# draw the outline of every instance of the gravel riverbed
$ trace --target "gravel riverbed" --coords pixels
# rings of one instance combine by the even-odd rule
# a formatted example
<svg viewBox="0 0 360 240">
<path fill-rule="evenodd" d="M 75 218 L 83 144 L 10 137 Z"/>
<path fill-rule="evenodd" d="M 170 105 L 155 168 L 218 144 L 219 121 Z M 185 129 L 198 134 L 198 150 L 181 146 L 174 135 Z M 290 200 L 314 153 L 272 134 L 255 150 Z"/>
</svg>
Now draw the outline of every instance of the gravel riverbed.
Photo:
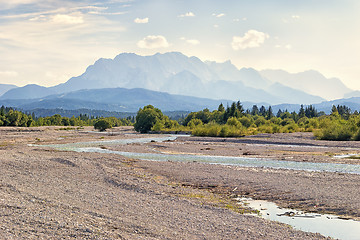
<svg viewBox="0 0 360 240">
<path fill-rule="evenodd" d="M 333 213 L 360 219 L 360 175 L 314 172 L 201 164 L 196 162 L 190 163 L 143 161 L 112 154 L 66 152 L 36 145 L 57 144 L 90 141 L 101 141 L 124 138 L 147 137 L 155 137 L 155 135 L 139 135 L 134 133 L 131 128 L 116 128 L 105 134 L 93 133 L 91 128 L 79 129 L 69 129 L 53 127 L 39 128 L 0 128 L 0 239 L 202 239 L 327 239 L 319 234 L 299 231 L 283 224 L 266 220 L 259 217 L 240 213 L 245 210 L 236 205 L 234 198 L 240 196 L 271 200 L 282 206 L 289 206 L 319 212 Z M 300 161 L 339 162 L 358 164 L 358 160 L 340 159 L 332 158 L 339 153 L 357 153 L 359 143 L 348 143 L 320 142 L 313 139 L 309 133 L 303 134 L 273 135 L 263 135 L 238 139 L 221 139 L 181 137 L 174 141 L 104 147 L 123 151 L 167 153 L 183 153 L 238 156 L 267 156 L 274 159 Z M 288 147 L 289 143 L 297 145 L 304 144 L 301 148 Z M 324 147 L 315 147 L 311 144 L 319 144 Z"/>
</svg>

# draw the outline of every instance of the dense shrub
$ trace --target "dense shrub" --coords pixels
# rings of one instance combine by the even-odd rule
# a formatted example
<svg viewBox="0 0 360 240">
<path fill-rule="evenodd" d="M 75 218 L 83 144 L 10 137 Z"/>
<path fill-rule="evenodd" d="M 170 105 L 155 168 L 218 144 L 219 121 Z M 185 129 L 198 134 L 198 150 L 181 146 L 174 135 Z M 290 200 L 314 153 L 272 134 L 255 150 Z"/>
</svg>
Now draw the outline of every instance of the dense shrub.
<svg viewBox="0 0 360 240">
<path fill-rule="evenodd" d="M 325 140 L 342 141 L 355 140 L 358 138 L 359 130 L 355 123 L 353 122 L 338 119 L 336 120 L 332 120 L 334 121 L 328 123 L 322 128 L 315 133 L 315 135 L 318 139 Z"/>
<path fill-rule="evenodd" d="M 194 129 L 195 127 L 203 125 L 203 122 L 199 119 L 192 119 L 188 122 L 187 126 L 191 129 Z"/>
<path fill-rule="evenodd" d="M 254 123 L 256 123 L 254 124 L 258 127 L 265 124 L 266 123 L 266 119 L 263 117 L 261 116 L 257 118 Z"/>
<path fill-rule="evenodd" d="M 242 125 L 243 126 L 247 128 L 248 128 L 253 124 L 253 120 L 251 117 L 251 119 L 248 117 L 243 116 L 243 117 L 240 118 L 239 121 Z"/>
</svg>

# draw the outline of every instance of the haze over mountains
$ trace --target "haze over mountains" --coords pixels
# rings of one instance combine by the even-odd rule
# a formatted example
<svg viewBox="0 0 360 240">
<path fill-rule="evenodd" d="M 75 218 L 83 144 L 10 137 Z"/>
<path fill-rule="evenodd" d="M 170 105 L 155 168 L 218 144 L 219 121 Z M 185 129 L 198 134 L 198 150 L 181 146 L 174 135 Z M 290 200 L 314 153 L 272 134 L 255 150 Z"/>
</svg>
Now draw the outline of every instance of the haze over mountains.
<svg viewBox="0 0 360 240">
<path fill-rule="evenodd" d="M 310 94 L 319 96 L 325 99 L 330 100 L 342 98 L 347 94 L 349 94 L 352 90 L 346 87 L 339 79 L 335 78 L 326 78 L 318 72 L 311 70 L 304 72 L 292 74 L 282 70 L 264 70 L 260 72 L 262 76 L 274 82 L 277 82 L 283 85 L 297 89 L 302 89 L 306 92 Z"/>
<path fill-rule="evenodd" d="M 222 63 L 202 61 L 196 57 L 189 57 L 177 52 L 171 52 L 149 56 L 141 56 L 131 53 L 121 53 L 113 59 L 100 59 L 86 69 L 82 75 L 70 79 L 66 82 L 53 87 L 48 88 L 32 84 L 22 87 L 4 85 L 0 84 L 0 104 L 4 104 L 25 109 L 46 108 L 61 108 L 65 109 L 84 108 L 89 108 L 113 111 L 133 111 L 147 104 L 152 104 L 165 110 L 187 110 L 194 111 L 205 107 L 213 108 L 221 102 L 242 101 L 250 105 L 254 103 L 265 104 L 316 104 L 326 101 L 353 95 L 352 91 L 348 88 L 338 79 L 334 78 L 328 79 L 316 71 L 308 71 L 301 73 L 291 74 L 281 70 L 268 70 L 260 71 L 250 68 L 244 68 L 238 69 L 229 61 Z"/>
</svg>

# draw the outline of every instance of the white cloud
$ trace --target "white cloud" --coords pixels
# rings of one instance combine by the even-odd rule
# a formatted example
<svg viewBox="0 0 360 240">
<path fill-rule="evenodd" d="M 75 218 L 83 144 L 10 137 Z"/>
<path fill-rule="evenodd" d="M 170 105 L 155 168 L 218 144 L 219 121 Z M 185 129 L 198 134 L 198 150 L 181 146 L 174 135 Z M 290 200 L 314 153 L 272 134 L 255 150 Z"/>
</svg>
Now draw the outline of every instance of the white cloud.
<svg viewBox="0 0 360 240">
<path fill-rule="evenodd" d="M 5 77 L 16 77 L 18 76 L 18 72 L 12 71 L 0 71 L 0 76 Z"/>
<path fill-rule="evenodd" d="M 123 15 L 129 12 L 108 12 L 110 13 L 106 12 L 102 12 L 92 11 L 87 12 L 90 14 L 103 15 L 111 15 L 109 16 L 118 15 Z"/>
<path fill-rule="evenodd" d="M 283 45 L 285 46 L 281 45 L 277 44 L 279 45 L 275 45 L 275 48 L 284 48 L 288 50 L 291 50 L 292 49 L 292 45 L 291 44 Z"/>
<path fill-rule="evenodd" d="M 223 13 L 219 13 L 221 14 L 213 14 L 213 16 L 216 16 L 218 18 L 224 17 L 226 15 Z"/>
<path fill-rule="evenodd" d="M 136 23 L 140 23 L 138 24 L 144 23 L 148 23 L 149 22 L 149 18 L 145 18 L 141 19 L 142 18 L 137 18 L 133 21 Z"/>
<path fill-rule="evenodd" d="M 239 18 L 236 18 L 232 20 L 235 22 L 239 22 L 240 20 Z M 248 18 L 244 17 L 241 19 L 243 21 L 247 21 L 247 19 Z"/>
<path fill-rule="evenodd" d="M 195 39 L 187 39 L 184 37 L 183 37 L 179 39 L 183 40 L 188 43 L 193 45 L 197 45 L 200 44 L 200 41 Z"/>
<path fill-rule="evenodd" d="M 269 36 L 268 34 L 254 30 L 248 30 L 243 37 L 235 36 L 233 38 L 232 44 L 231 44 L 233 49 L 236 50 L 241 50 L 249 48 L 253 48 L 260 47 Z"/>
<path fill-rule="evenodd" d="M 219 25 L 216 24 L 212 26 L 215 28 L 219 28 Z"/>
<path fill-rule="evenodd" d="M 178 17 L 195 17 L 195 14 L 192 12 L 187 12 L 187 13 L 179 15 Z"/>
<path fill-rule="evenodd" d="M 35 16 L 35 17 L 28 19 L 31 21 L 45 21 L 47 19 L 45 15 L 38 15 L 40 16 Z"/>
<path fill-rule="evenodd" d="M 37 20 L 37 17 L 42 15 L 43 16 L 48 16 L 57 14 L 62 15 L 68 15 L 73 16 L 71 15 L 76 14 L 80 13 L 82 14 L 105 15 L 122 15 L 127 13 L 126 11 L 114 12 L 107 12 L 105 11 L 109 9 L 109 7 L 101 7 L 89 5 L 85 6 L 81 6 L 73 7 L 72 5 L 68 6 L 61 6 L 62 2 L 59 3 L 57 8 L 56 2 L 55 2 L 53 7 L 46 10 L 40 11 L 36 11 L 24 13 L 16 14 L 2 15 L 1 14 L 0 19 L 10 19 L 31 18 L 31 20 Z"/>
<path fill-rule="evenodd" d="M 101 7 L 89 5 L 90 6 L 76 7 L 72 8 L 72 10 L 87 10 L 98 11 L 102 11 L 110 9 L 107 7 Z"/>
<path fill-rule="evenodd" d="M 158 35 L 156 36 L 154 35 L 150 35 L 141 40 L 137 43 L 137 47 L 150 49 L 159 48 L 165 48 L 169 47 L 169 44 L 164 36 Z"/>
<path fill-rule="evenodd" d="M 200 44 L 200 41 L 195 39 L 189 39 L 185 41 L 188 43 L 194 45 L 196 45 Z"/>
<path fill-rule="evenodd" d="M 74 15 L 76 16 L 63 14 L 58 14 L 51 17 L 51 20 L 56 23 L 67 24 L 79 24 L 84 23 L 84 21 L 83 16 L 79 15 Z"/>
<path fill-rule="evenodd" d="M 293 15 L 292 18 L 295 19 L 299 19 L 301 17 L 298 15 Z"/>
</svg>

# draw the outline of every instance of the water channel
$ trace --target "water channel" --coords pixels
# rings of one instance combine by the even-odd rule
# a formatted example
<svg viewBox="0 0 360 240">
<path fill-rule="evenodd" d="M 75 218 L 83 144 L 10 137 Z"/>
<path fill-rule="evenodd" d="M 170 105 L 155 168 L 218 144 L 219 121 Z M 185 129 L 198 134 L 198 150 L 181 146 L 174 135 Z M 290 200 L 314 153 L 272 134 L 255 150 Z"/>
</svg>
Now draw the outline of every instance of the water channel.
<svg viewBox="0 0 360 240">
<path fill-rule="evenodd" d="M 308 171 L 315 171 L 336 172 L 343 173 L 360 174 L 360 165 L 329 163 L 302 162 L 290 161 L 283 161 L 261 158 L 242 157 L 220 156 L 201 155 L 183 154 L 172 154 L 150 153 L 140 153 L 115 151 L 101 148 L 100 146 L 106 146 L 139 143 L 148 143 L 154 141 L 158 142 L 175 140 L 178 136 L 170 135 L 170 136 L 146 138 L 136 138 L 102 141 L 83 142 L 63 144 L 43 145 L 38 145 L 36 146 L 51 147 L 60 150 L 83 152 L 92 152 L 116 154 L 122 155 L 127 157 L 136 158 L 143 160 L 166 161 L 189 162 L 199 162 L 213 164 L 233 165 L 245 167 L 259 167 L 281 169 L 301 170 Z"/>
<path fill-rule="evenodd" d="M 334 172 L 356 174 L 360 174 L 360 165 L 328 163 L 299 162 L 291 161 L 282 161 L 267 159 L 244 157 L 214 156 L 206 155 L 176 154 L 146 153 L 127 152 L 115 151 L 103 148 L 104 146 L 119 145 L 124 144 L 158 142 L 175 140 L 177 136 L 164 136 L 164 137 L 121 139 L 120 140 L 102 141 L 84 142 L 63 144 L 45 145 L 33 145 L 31 146 L 51 147 L 60 150 L 83 152 L 91 152 L 113 154 L 118 154 L 124 156 L 143 160 L 160 161 L 189 162 L 198 162 L 210 164 L 214 164 L 233 165 L 245 167 L 259 167 L 281 169 Z M 248 199 L 240 199 L 240 202 L 248 204 L 249 207 L 259 210 L 262 216 L 268 219 L 285 223 L 290 225 L 300 230 L 320 233 L 323 235 L 341 239 L 360 239 L 360 222 L 351 220 L 340 219 L 336 216 L 332 215 L 326 215 L 303 213 L 293 209 L 281 209 L 273 203 L 264 201 Z"/>
</svg>

